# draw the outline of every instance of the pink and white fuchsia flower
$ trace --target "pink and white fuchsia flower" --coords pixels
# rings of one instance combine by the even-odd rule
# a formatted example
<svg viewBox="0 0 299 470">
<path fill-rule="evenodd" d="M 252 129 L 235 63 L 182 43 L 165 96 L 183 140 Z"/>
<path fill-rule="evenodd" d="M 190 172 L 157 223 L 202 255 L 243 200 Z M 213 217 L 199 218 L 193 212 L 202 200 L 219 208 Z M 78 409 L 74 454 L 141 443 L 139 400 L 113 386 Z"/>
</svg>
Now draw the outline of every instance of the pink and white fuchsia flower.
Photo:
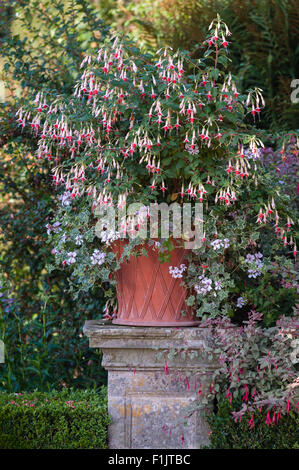
<svg viewBox="0 0 299 470">
<path fill-rule="evenodd" d="M 217 292 L 215 291 L 220 291 L 222 288 L 222 284 L 220 280 L 218 280 L 214 281 L 214 286 L 213 284 L 213 280 L 203 275 L 202 275 L 198 278 L 200 282 L 194 286 L 194 288 L 198 295 L 206 296 L 209 292 L 210 293 L 215 297 L 217 296 Z"/>
<path fill-rule="evenodd" d="M 66 261 L 67 264 L 70 265 L 75 263 L 76 261 L 77 253 L 75 252 L 69 252 L 68 254 L 67 252 L 68 258 Z"/>
</svg>

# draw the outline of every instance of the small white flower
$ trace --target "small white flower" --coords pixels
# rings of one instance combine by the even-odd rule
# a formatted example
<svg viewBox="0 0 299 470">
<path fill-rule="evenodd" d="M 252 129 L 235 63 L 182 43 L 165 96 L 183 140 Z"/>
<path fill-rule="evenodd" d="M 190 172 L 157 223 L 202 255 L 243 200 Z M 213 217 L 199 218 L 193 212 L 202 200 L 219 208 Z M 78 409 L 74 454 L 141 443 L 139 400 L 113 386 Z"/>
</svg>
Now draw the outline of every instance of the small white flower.
<svg viewBox="0 0 299 470">
<path fill-rule="evenodd" d="M 52 225 L 50 224 L 46 224 L 45 227 L 47 228 L 47 232 L 48 236 L 53 230 L 55 234 L 56 233 L 57 233 L 62 230 L 61 229 L 60 227 L 61 223 L 60 222 L 56 222 Z"/>
<path fill-rule="evenodd" d="M 70 252 L 66 255 L 68 255 L 68 257 L 67 261 L 66 261 L 68 265 L 74 264 L 76 262 L 76 258 L 77 254 L 76 252 Z"/>
<path fill-rule="evenodd" d="M 198 278 L 200 282 L 194 286 L 195 291 L 196 289 L 197 294 L 206 295 L 207 293 L 212 291 L 212 280 L 208 278 L 207 278 L 203 275 L 202 275 L 198 277 Z"/>
<path fill-rule="evenodd" d="M 101 252 L 97 249 L 96 248 L 91 256 L 91 261 L 92 265 L 100 265 L 104 263 L 106 255 L 104 252 Z"/>
<path fill-rule="evenodd" d="M 67 238 L 66 233 L 63 233 L 63 234 L 60 240 L 62 242 L 60 243 L 65 243 L 66 239 Z"/>
<path fill-rule="evenodd" d="M 250 269 L 248 269 L 248 277 L 251 278 L 255 278 L 261 275 L 262 273 L 262 268 L 264 265 L 261 259 L 263 257 L 262 253 L 259 252 L 253 255 L 251 254 L 247 254 L 245 262 L 246 263 L 250 266 Z"/>
<path fill-rule="evenodd" d="M 83 242 L 83 238 L 81 234 L 80 234 L 76 236 L 75 241 L 77 246 L 81 246 Z"/>
<path fill-rule="evenodd" d="M 70 192 L 66 192 L 59 196 L 59 200 L 60 200 L 63 207 L 66 207 L 70 205 L 72 200 L 71 194 Z"/>
<path fill-rule="evenodd" d="M 223 240 L 223 244 L 225 249 L 229 247 L 230 246 L 229 242 L 229 238 L 228 240 L 227 238 Z"/>
<path fill-rule="evenodd" d="M 172 276 L 174 278 L 182 278 L 183 276 L 183 272 L 187 269 L 185 265 L 183 264 L 181 264 L 180 267 L 174 267 L 170 266 L 169 268 L 169 272 Z"/>
<path fill-rule="evenodd" d="M 120 238 L 119 233 L 111 230 L 103 230 L 100 234 L 100 236 L 101 242 L 106 244 L 109 246 L 111 243 L 119 238 Z"/>
<path fill-rule="evenodd" d="M 227 239 L 217 239 L 211 242 L 211 246 L 212 246 L 214 250 L 217 250 L 223 247 L 225 249 L 229 247 L 230 246 L 229 239 L 225 238 Z"/>
</svg>

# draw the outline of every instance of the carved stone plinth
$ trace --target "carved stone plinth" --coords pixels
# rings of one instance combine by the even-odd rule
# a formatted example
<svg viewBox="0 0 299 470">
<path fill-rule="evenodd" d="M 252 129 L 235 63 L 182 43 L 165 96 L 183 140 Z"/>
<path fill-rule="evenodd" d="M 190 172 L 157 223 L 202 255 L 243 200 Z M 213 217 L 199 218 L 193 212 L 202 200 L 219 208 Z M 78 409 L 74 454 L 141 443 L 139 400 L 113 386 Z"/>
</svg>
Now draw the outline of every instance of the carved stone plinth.
<svg viewBox="0 0 299 470">
<path fill-rule="evenodd" d="M 90 347 L 102 349 L 103 355 L 102 366 L 108 370 L 108 410 L 112 420 L 109 430 L 109 448 L 114 449 L 197 449 L 209 444 L 208 434 L 209 430 L 202 416 L 201 410 L 197 409 L 190 417 L 184 418 L 186 408 L 200 400 L 199 387 L 208 377 L 201 375 L 201 365 L 205 364 L 205 373 L 213 370 L 213 363 L 208 364 L 203 359 L 202 352 L 209 343 L 209 332 L 205 329 L 184 327 L 180 328 L 164 327 L 133 327 L 103 324 L 99 321 L 87 321 L 84 327 L 84 333 L 89 337 Z M 173 348 L 183 350 L 187 348 L 198 354 L 192 359 L 189 354 L 176 357 L 170 361 L 163 353 Z"/>
</svg>

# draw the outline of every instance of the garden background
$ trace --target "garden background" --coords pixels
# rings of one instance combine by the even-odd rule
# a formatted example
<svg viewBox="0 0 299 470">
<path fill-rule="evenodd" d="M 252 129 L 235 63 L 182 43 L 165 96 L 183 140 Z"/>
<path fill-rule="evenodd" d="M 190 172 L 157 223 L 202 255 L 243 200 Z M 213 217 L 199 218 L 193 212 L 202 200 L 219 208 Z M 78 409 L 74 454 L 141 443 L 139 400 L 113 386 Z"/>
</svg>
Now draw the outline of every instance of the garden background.
<svg viewBox="0 0 299 470">
<path fill-rule="evenodd" d="M 268 133 L 269 153 L 279 172 L 286 177 L 286 189 L 296 206 L 298 166 L 296 154 L 286 152 L 286 159 L 281 160 L 281 138 L 296 130 L 299 116 L 299 105 L 291 102 L 291 81 L 298 76 L 298 44 L 299 14 L 296 0 L 263 0 L 257 1 L 211 0 L 207 1 L 163 0 L 123 1 L 119 0 L 71 1 L 3 0 L 0 6 L 1 81 L 0 92 L 0 225 L 0 337 L 5 343 L 5 363 L 0 365 L 0 389 L 7 392 L 30 392 L 36 390 L 43 392 L 67 388 L 99 390 L 106 382 L 106 374 L 101 365 L 100 352 L 89 348 L 87 339 L 81 334 L 85 320 L 101 318 L 104 306 L 101 291 L 93 286 L 88 295 L 74 300 L 68 289 L 68 282 L 62 271 L 46 271 L 52 257 L 51 249 L 47 244 L 47 231 L 45 227 L 57 202 L 48 169 L 37 165 L 34 155 L 36 144 L 31 133 L 16 126 L 16 112 L 33 90 L 57 90 L 71 95 L 73 83 L 85 54 L 100 47 L 102 37 L 111 28 L 128 35 L 146 51 L 154 52 L 164 45 L 191 50 L 195 57 L 205 36 L 209 23 L 218 13 L 231 29 L 233 41 L 230 54 L 232 71 L 238 78 L 242 92 L 254 85 L 262 88 L 266 104 L 260 128 Z M 286 430 L 293 427 L 287 422 L 281 429 L 280 446 L 288 446 Z M 226 408 L 221 419 L 230 419 Z M 243 439 L 244 446 L 248 437 L 246 428 Z M 264 439 L 271 445 L 272 436 Z M 235 431 L 234 439 L 238 439 L 239 430 Z"/>
</svg>

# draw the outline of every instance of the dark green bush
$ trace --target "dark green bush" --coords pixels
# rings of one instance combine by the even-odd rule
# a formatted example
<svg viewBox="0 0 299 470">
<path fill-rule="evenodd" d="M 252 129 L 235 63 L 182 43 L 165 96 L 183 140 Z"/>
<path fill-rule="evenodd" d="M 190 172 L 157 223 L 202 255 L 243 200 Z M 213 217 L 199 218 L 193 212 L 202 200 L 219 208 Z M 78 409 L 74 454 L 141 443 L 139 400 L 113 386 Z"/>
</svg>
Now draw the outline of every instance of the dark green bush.
<svg viewBox="0 0 299 470">
<path fill-rule="evenodd" d="M 106 387 L 102 387 L 100 394 L 93 391 L 81 391 L 65 390 L 58 392 L 44 393 L 38 392 L 19 394 L 0 393 L 0 449 L 7 449 L 96 449 L 107 448 L 107 428 L 110 421 L 107 409 Z"/>
<path fill-rule="evenodd" d="M 51 215 L 57 204 L 56 190 L 52 183 L 49 167 L 36 171 L 37 162 L 34 154 L 36 143 L 32 135 L 16 125 L 15 114 L 33 90 L 55 89 L 57 93 L 72 93 L 73 78 L 79 73 L 81 60 L 90 49 L 98 47 L 106 33 L 106 28 L 88 0 L 79 0 L 71 5 L 57 0 L 29 1 L 3 0 L 0 9 L 0 57 L 1 77 L 6 87 L 6 100 L 0 107 L 0 338 L 5 343 L 6 361 L 0 368 L 0 389 L 13 392 L 39 390 L 47 390 L 64 386 L 80 388 L 99 387 L 106 381 L 106 372 L 101 368 L 99 353 L 89 348 L 87 338 L 81 333 L 85 320 L 101 317 L 103 306 L 102 292 L 96 286 L 91 288 L 88 296 L 81 296 L 76 302 L 68 291 L 68 282 L 63 273 L 47 272 L 47 265 L 52 261 L 51 248 L 46 244 L 47 236 L 45 225 L 51 221 Z M 8 13 L 11 21 L 7 21 Z"/>
<path fill-rule="evenodd" d="M 280 418 L 278 424 L 266 426 L 266 419 L 267 411 L 257 412 L 253 414 L 254 425 L 251 429 L 249 423 L 251 417 L 250 413 L 245 414 L 240 422 L 235 422 L 232 416 L 232 411 L 236 408 L 228 400 L 224 400 L 218 406 L 217 412 L 211 415 L 207 418 L 212 432 L 210 435 L 211 448 L 218 449 L 299 449 L 299 418 L 297 413 L 290 411 L 289 415 L 285 415 Z"/>
</svg>

